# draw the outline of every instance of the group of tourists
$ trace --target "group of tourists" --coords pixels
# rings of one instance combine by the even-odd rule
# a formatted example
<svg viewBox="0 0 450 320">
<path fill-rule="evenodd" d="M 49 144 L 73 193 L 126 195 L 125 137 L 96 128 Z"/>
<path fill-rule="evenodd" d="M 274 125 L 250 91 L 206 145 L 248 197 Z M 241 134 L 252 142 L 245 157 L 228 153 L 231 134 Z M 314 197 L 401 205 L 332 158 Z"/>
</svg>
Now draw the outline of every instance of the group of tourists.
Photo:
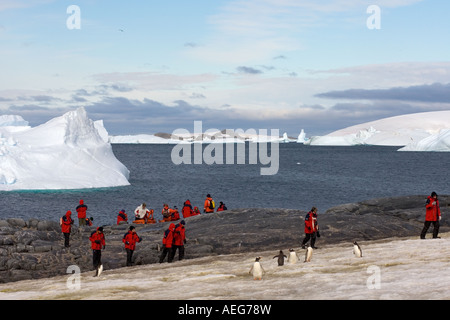
<svg viewBox="0 0 450 320">
<path fill-rule="evenodd" d="M 433 191 L 429 197 L 428 195 L 425 205 L 425 219 L 424 226 L 420 234 L 420 239 L 425 239 L 428 230 L 432 223 L 433 227 L 432 239 L 440 238 L 438 236 L 440 225 L 441 216 L 441 212 L 437 193 Z M 313 207 L 307 214 L 304 221 L 304 228 L 305 236 L 303 240 L 301 245 L 304 250 L 308 242 L 310 242 L 310 246 L 314 249 L 316 248 L 315 245 L 316 239 L 320 237 L 319 227 L 317 219 L 317 208 Z"/>
<path fill-rule="evenodd" d="M 185 228 L 185 221 L 181 220 L 179 224 L 171 223 L 168 228 L 164 233 L 162 241 L 162 252 L 160 258 L 160 263 L 164 262 L 166 255 L 168 258 L 168 263 L 172 262 L 178 249 L 178 260 L 184 259 L 184 244 L 186 243 Z M 103 232 L 103 227 L 99 227 L 91 233 L 89 238 L 93 252 L 93 265 L 96 271 L 101 264 L 101 250 L 105 249 L 106 244 Z M 131 225 L 122 240 L 127 254 L 126 266 L 131 266 L 133 254 L 136 248 L 136 243 L 142 242 L 142 238 L 137 235 L 135 226 Z M 134 210 L 135 219 L 132 224 L 141 224 L 156 223 L 155 218 L 153 216 L 154 210 L 147 208 L 146 203 L 143 203 Z M 70 248 L 70 234 L 75 221 L 72 217 L 72 212 L 69 210 L 60 220 L 61 230 L 64 236 L 64 247 Z M 80 199 L 79 204 L 76 208 L 79 226 L 92 226 L 93 218 L 87 218 L 87 212 L 88 208 L 84 201 Z M 222 201 L 217 208 L 213 199 L 210 194 L 207 194 L 204 204 L 203 213 L 212 213 L 226 210 L 228 209 Z M 162 212 L 163 219 L 158 222 L 174 222 L 180 220 L 181 218 L 176 207 L 172 209 L 165 203 Z M 190 200 L 185 200 L 182 212 L 183 219 L 201 214 L 198 207 L 192 207 Z M 117 217 L 117 224 L 128 224 L 128 216 L 122 208 Z"/>
<path fill-rule="evenodd" d="M 177 207 L 170 208 L 167 203 L 163 204 L 163 208 L 161 212 L 162 220 L 159 220 L 159 223 L 175 221 L 202 214 L 197 206 L 193 207 L 189 199 L 184 202 L 181 212 L 181 216 Z M 154 217 L 154 210 L 147 207 L 147 204 L 144 202 L 135 209 L 134 214 L 134 219 L 133 223 L 140 224 L 151 224 L 158 223 Z M 216 209 L 216 205 L 210 194 L 207 194 L 204 204 L 203 213 L 212 213 L 216 211 L 218 212 L 227 210 L 226 206 L 222 201 Z M 128 223 L 128 216 L 124 209 L 122 209 L 117 216 L 117 224 L 121 224 Z"/>
<path fill-rule="evenodd" d="M 185 251 L 184 246 L 186 242 L 185 229 L 185 221 L 181 220 L 178 224 L 172 222 L 164 233 L 162 241 L 162 251 L 159 261 L 161 264 L 168 256 L 168 262 L 171 263 L 175 256 L 177 249 L 179 254 L 179 260 L 183 260 Z M 419 237 L 424 240 L 429 227 L 433 224 L 433 238 L 438 238 L 441 216 L 438 196 L 435 191 L 427 198 L 425 206 L 426 212 L 424 226 Z M 306 244 L 310 241 L 310 245 L 314 250 L 316 240 L 320 235 L 316 207 L 312 207 L 304 219 L 304 228 L 305 236 L 301 244 L 302 248 L 306 248 Z M 93 264 L 96 270 L 101 263 L 101 250 L 105 248 L 105 238 L 103 234 L 103 228 L 99 227 L 90 235 L 91 247 L 93 251 Z M 135 226 L 130 226 L 128 232 L 124 235 L 123 240 L 127 254 L 127 266 L 132 266 L 132 256 L 138 242 L 143 241 L 136 233 Z M 68 211 L 60 220 L 61 228 L 64 235 L 65 247 L 69 247 L 69 241 L 71 229 L 74 221 L 71 217 L 71 211 Z M 88 219 L 86 217 L 87 206 L 80 199 L 80 204 L 77 208 L 79 222 L 80 226 L 92 223 L 92 218 Z M 137 219 L 153 219 L 153 210 L 147 210 L 145 202 L 135 210 Z M 190 201 L 186 200 L 182 212 L 184 218 L 197 215 L 196 211 L 197 207 L 192 208 Z M 214 212 L 215 206 L 214 201 L 208 193 L 204 206 L 204 212 L 209 213 Z M 124 210 L 119 213 L 118 222 L 127 221 L 127 217 Z M 221 201 L 221 206 L 225 207 L 218 211 L 226 210 L 225 205 Z M 171 220 L 174 215 L 170 215 L 170 220 L 165 221 L 175 221 L 181 219 Z M 163 210 L 167 210 L 166 205 Z"/>
</svg>

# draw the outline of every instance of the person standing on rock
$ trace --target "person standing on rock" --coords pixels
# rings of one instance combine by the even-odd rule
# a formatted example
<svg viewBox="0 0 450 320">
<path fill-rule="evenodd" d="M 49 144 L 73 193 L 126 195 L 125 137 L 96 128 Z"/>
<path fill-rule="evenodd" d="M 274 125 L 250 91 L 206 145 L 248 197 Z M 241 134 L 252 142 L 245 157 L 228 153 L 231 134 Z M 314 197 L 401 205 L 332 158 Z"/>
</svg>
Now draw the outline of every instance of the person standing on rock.
<svg viewBox="0 0 450 320">
<path fill-rule="evenodd" d="M 125 245 L 125 247 L 127 254 L 127 259 L 126 266 L 132 266 L 132 256 L 136 247 L 136 243 L 142 241 L 142 238 L 139 237 L 136 232 L 134 226 L 130 226 L 128 231 L 124 236 L 122 240 Z"/>
<path fill-rule="evenodd" d="M 71 211 L 67 211 L 66 213 L 60 220 L 61 229 L 64 236 L 65 241 L 64 244 L 66 248 L 70 247 L 69 241 L 70 239 L 71 228 L 74 222 L 71 217 L 72 213 Z"/>
<path fill-rule="evenodd" d="M 204 204 L 204 213 L 213 213 L 215 208 L 215 204 L 213 199 L 212 198 L 210 194 L 207 194 Z"/>
<path fill-rule="evenodd" d="M 420 237 L 421 239 L 425 239 L 426 234 L 431 224 L 433 224 L 433 238 L 438 238 L 439 226 L 440 228 L 441 213 L 439 205 L 438 195 L 433 191 L 427 199 L 425 207 L 426 209 L 426 215 L 424 225 Z"/>
<path fill-rule="evenodd" d="M 180 223 L 175 226 L 174 235 L 173 245 L 171 253 L 172 258 L 171 259 L 172 261 L 178 248 L 179 254 L 179 259 L 180 261 L 184 259 L 184 255 L 185 251 L 184 244 L 186 243 L 185 230 L 185 222 L 183 219 Z"/>
<path fill-rule="evenodd" d="M 168 229 L 164 232 L 163 241 L 163 250 L 161 254 L 159 262 L 162 263 L 167 255 L 168 255 L 168 262 L 171 263 L 173 258 L 172 253 L 173 242 L 174 238 L 175 224 L 171 222 Z"/>
<path fill-rule="evenodd" d="M 86 224 L 86 216 L 87 206 L 84 204 L 84 200 L 80 200 L 79 203 L 79 204 L 76 209 L 76 210 L 78 214 L 79 226 L 85 226 Z"/>
<path fill-rule="evenodd" d="M 105 238 L 103 232 L 103 227 L 98 227 L 97 230 L 92 233 L 89 239 L 91 242 L 91 247 L 93 251 L 93 265 L 94 269 L 98 272 L 98 268 L 102 265 L 101 258 L 101 250 L 106 248 L 105 247 Z"/>
<path fill-rule="evenodd" d="M 317 209 L 316 207 L 312 207 L 311 211 L 306 215 L 305 220 L 305 237 L 302 243 L 302 248 L 305 249 L 306 247 L 306 242 L 311 241 L 310 245 L 314 249 L 316 249 L 315 245 L 316 237 L 320 237 L 319 228 L 317 220 Z"/>
</svg>

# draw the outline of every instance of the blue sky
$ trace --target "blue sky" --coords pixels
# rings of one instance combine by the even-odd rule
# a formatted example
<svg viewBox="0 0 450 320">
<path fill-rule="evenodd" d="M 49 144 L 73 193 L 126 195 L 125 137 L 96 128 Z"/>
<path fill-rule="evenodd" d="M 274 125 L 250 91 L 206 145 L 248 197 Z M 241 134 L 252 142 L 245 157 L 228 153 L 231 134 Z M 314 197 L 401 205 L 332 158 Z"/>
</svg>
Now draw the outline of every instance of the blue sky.
<svg viewBox="0 0 450 320">
<path fill-rule="evenodd" d="M 93 120 L 103 119 L 109 134 L 126 134 L 170 132 L 178 128 L 193 129 L 194 120 L 203 120 L 203 128 L 232 129 L 277 129 L 296 137 L 304 128 L 308 135 L 328 133 L 348 126 L 399 114 L 450 109 L 450 41 L 449 2 L 434 0 L 332 1 L 273 0 L 219 1 L 123 1 L 1 0 L 0 6 L 0 114 L 20 114 L 34 126 L 82 105 Z M 73 16 L 66 9 L 75 4 L 80 10 L 80 29 L 69 29 L 65 22 Z M 380 29 L 369 29 L 366 22 L 373 15 L 366 8 L 375 4 L 380 10 Z"/>
</svg>

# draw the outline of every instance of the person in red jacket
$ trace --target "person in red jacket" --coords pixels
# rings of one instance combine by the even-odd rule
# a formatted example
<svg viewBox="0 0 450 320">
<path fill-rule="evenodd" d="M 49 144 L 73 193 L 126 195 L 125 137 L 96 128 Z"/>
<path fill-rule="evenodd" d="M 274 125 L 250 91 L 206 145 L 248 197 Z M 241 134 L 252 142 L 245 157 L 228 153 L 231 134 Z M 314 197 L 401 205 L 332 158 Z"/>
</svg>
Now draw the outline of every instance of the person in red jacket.
<svg viewBox="0 0 450 320">
<path fill-rule="evenodd" d="M 168 255 L 168 262 L 171 263 L 173 258 L 171 252 L 172 252 L 173 240 L 175 228 L 175 224 L 171 222 L 168 229 L 164 232 L 163 241 L 163 249 L 159 262 L 162 263 L 167 255 Z"/>
<path fill-rule="evenodd" d="M 190 202 L 190 200 L 186 200 L 182 209 L 182 214 L 184 219 L 185 218 L 192 216 L 194 213 L 192 206 Z"/>
<path fill-rule="evenodd" d="M 317 221 L 317 208 L 313 207 L 312 207 L 311 211 L 306 215 L 305 220 L 305 237 L 302 243 L 302 249 L 306 248 L 306 243 L 311 240 L 311 246 L 314 250 L 316 248 L 315 245 L 316 237 L 320 237 L 318 224 Z"/>
<path fill-rule="evenodd" d="M 96 271 L 96 276 L 98 273 L 98 268 L 102 265 L 101 260 L 101 250 L 105 248 L 106 244 L 105 243 L 105 238 L 103 232 L 103 227 L 98 227 L 97 230 L 92 233 L 89 239 L 91 242 L 91 247 L 93 251 L 93 266 Z"/>
<path fill-rule="evenodd" d="M 171 253 L 172 257 L 171 259 L 172 261 L 178 248 L 179 254 L 179 261 L 183 260 L 185 251 L 184 248 L 184 244 L 186 243 L 185 230 L 185 222 L 183 219 L 180 223 L 175 226 L 173 244 Z"/>
<path fill-rule="evenodd" d="M 132 266 L 132 256 L 136 247 L 136 243 L 142 241 L 142 240 L 137 234 L 134 226 L 130 226 L 129 230 L 124 236 L 122 240 L 125 245 L 125 247 L 127 254 L 127 259 L 126 266 Z"/>
<path fill-rule="evenodd" d="M 67 211 L 66 213 L 60 220 L 61 229 L 64 236 L 65 241 L 64 244 L 66 248 L 70 247 L 69 240 L 70 238 L 71 228 L 74 222 L 71 217 L 72 213 L 71 211 Z"/>
<path fill-rule="evenodd" d="M 79 204 L 76 209 L 76 210 L 78 214 L 79 226 L 85 226 L 86 220 L 86 216 L 87 206 L 85 205 L 83 200 L 81 200 L 80 199 Z"/>
<path fill-rule="evenodd" d="M 128 217 L 126 213 L 125 214 L 125 210 L 122 209 L 119 213 L 117 217 L 117 225 L 122 224 L 128 223 Z"/>
<path fill-rule="evenodd" d="M 424 225 L 420 237 L 421 239 L 425 239 L 426 234 L 431 224 L 433 224 L 433 238 L 438 238 L 438 234 L 440 225 L 439 221 L 441 220 L 441 213 L 439 205 L 438 195 L 433 191 L 427 199 L 425 207 L 426 209 L 426 215 Z"/>
<path fill-rule="evenodd" d="M 192 216 L 200 215 L 201 213 L 198 207 L 196 206 L 195 206 L 193 211 Z"/>
</svg>

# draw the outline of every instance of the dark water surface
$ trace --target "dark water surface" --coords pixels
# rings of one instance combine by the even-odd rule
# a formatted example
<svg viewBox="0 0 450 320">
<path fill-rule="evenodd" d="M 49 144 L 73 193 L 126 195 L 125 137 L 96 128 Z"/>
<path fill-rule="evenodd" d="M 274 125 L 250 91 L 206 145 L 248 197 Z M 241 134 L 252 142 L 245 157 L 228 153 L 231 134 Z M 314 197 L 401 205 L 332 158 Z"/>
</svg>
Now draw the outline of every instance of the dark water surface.
<svg viewBox="0 0 450 320">
<path fill-rule="evenodd" d="M 335 205 L 381 197 L 423 194 L 427 195 L 434 191 L 440 194 L 449 194 L 450 161 L 450 153 L 408 152 L 397 152 L 397 147 L 358 146 L 346 147 L 334 147 L 306 146 L 294 143 L 279 145 L 280 164 L 278 174 L 271 176 L 260 176 L 261 164 L 250 165 L 246 155 L 246 164 L 201 165 L 187 164 L 175 165 L 170 158 L 174 145 L 113 145 L 114 154 L 130 171 L 130 186 L 114 188 L 60 191 L 38 191 L 0 192 L 1 202 L 0 219 L 19 217 L 26 219 L 33 217 L 46 220 L 57 220 L 68 210 L 72 210 L 76 218 L 75 209 L 80 199 L 84 200 L 88 207 L 88 215 L 93 216 L 95 225 L 110 224 L 115 223 L 118 212 L 124 208 L 130 217 L 135 208 L 144 201 L 159 214 L 164 203 L 181 208 L 185 199 L 190 199 L 193 205 L 202 209 L 206 194 L 210 193 L 216 202 L 223 201 L 229 209 L 248 207 L 288 208 L 308 210 L 313 206 L 318 207 L 320 213 Z"/>
</svg>

